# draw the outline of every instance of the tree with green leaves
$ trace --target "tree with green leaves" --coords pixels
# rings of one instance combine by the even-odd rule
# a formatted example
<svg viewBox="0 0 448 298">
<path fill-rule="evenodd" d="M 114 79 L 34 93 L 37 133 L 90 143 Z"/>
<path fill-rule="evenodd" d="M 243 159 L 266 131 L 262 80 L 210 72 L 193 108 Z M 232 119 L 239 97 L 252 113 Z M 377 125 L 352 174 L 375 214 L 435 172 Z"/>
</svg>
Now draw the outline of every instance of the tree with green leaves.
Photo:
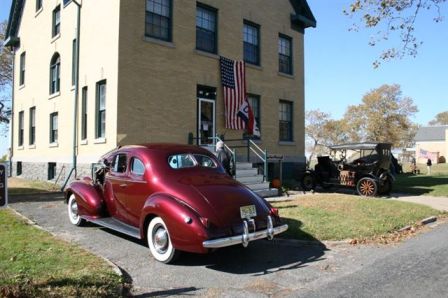
<svg viewBox="0 0 448 298">
<path fill-rule="evenodd" d="M 429 122 L 429 125 L 433 126 L 442 125 L 448 125 L 448 111 L 446 111 L 437 114 L 434 119 Z"/>
<path fill-rule="evenodd" d="M 412 99 L 402 95 L 401 87 L 398 85 L 385 85 L 373 90 L 364 95 L 361 105 L 349 106 L 345 114 L 344 119 L 348 129 L 347 133 L 352 141 L 366 141 L 387 142 L 391 143 L 396 147 L 406 147 L 415 134 L 415 124 L 410 120 L 418 110 Z"/>
<path fill-rule="evenodd" d="M 399 43 L 385 49 L 374 63 L 374 67 L 378 67 L 382 62 L 396 58 L 401 58 L 405 56 L 416 56 L 419 48 L 422 43 L 416 35 L 415 30 L 416 23 L 418 18 L 427 17 L 425 11 L 429 12 L 432 16 L 434 22 L 438 23 L 443 20 L 442 11 L 447 0 L 351 0 L 353 1 L 348 9 L 344 10 L 345 14 L 352 17 L 357 16 L 360 20 L 354 25 L 353 29 L 357 30 L 359 26 L 357 24 L 362 24 L 365 28 L 374 30 L 375 32 L 369 43 L 370 45 L 375 46 L 381 42 L 386 43 L 391 40 L 391 36 L 397 35 L 399 39 Z"/>
</svg>

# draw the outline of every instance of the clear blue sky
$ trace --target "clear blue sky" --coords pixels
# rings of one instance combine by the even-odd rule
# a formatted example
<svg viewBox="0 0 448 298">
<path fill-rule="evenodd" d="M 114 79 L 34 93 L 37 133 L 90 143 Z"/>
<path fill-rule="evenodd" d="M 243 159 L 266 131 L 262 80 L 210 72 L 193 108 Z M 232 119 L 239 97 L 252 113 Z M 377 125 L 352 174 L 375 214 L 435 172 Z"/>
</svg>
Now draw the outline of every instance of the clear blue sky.
<svg viewBox="0 0 448 298">
<path fill-rule="evenodd" d="M 358 32 L 349 32 L 350 25 L 355 21 L 343 15 L 342 10 L 349 6 L 350 0 L 307 0 L 317 20 L 317 28 L 307 30 L 305 37 L 305 76 L 306 110 L 317 109 L 331 113 L 334 118 L 340 118 L 348 105 L 359 104 L 365 93 L 384 84 L 401 84 L 403 95 L 412 97 L 419 109 L 414 121 L 420 124 L 426 124 L 439 112 L 448 110 L 448 18 L 438 25 L 432 21 L 431 15 L 421 15 L 417 23 L 417 36 L 424 42 L 416 58 L 409 57 L 402 60 L 396 60 L 384 64 L 378 69 L 373 69 L 372 63 L 381 52 L 381 48 L 369 47 L 368 43 L 371 32 L 362 29 Z M 2 0 L 0 6 L 0 20 L 8 18 L 11 0 Z M 6 151 L 9 141 L 5 138 L 0 138 L 0 154 Z M 448 17 L 448 8 L 445 4 L 442 11 Z M 398 42 L 395 38 L 390 42 Z"/>
</svg>

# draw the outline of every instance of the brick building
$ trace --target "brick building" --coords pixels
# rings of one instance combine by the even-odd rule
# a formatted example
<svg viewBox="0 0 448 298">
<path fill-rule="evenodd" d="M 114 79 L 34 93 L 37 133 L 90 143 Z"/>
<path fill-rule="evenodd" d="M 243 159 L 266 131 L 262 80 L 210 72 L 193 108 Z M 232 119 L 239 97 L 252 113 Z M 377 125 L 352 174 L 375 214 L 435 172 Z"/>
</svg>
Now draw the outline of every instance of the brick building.
<svg viewBox="0 0 448 298">
<path fill-rule="evenodd" d="M 187 143 L 193 139 L 200 143 L 210 143 L 207 137 L 219 134 L 228 139 L 241 139 L 245 132 L 225 129 L 223 96 L 220 79 L 219 56 L 245 61 L 248 95 L 261 131 L 261 137 L 256 144 L 272 153 L 284 156 L 286 161 L 304 161 L 304 29 L 315 26 L 316 22 L 306 0 L 201 0 L 77 0 L 13 0 L 7 31 L 7 45 L 14 48 L 14 69 L 12 143 L 13 174 L 33 179 L 63 181 L 75 163 L 79 172 L 89 172 L 90 166 L 104 153 L 119 145 L 150 142 L 168 142 Z"/>
</svg>

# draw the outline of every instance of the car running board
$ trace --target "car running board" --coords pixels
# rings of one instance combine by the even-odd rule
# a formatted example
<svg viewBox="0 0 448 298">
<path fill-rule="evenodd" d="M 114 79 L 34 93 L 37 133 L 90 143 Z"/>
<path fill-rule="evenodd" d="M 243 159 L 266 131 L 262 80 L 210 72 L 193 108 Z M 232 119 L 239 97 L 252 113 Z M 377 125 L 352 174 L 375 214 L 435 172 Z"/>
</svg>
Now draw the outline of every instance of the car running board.
<svg viewBox="0 0 448 298">
<path fill-rule="evenodd" d="M 108 217 L 106 218 L 102 218 L 93 220 L 89 220 L 93 223 L 127 235 L 138 239 L 141 239 L 140 233 L 139 229 L 124 223 L 112 217 Z"/>
</svg>

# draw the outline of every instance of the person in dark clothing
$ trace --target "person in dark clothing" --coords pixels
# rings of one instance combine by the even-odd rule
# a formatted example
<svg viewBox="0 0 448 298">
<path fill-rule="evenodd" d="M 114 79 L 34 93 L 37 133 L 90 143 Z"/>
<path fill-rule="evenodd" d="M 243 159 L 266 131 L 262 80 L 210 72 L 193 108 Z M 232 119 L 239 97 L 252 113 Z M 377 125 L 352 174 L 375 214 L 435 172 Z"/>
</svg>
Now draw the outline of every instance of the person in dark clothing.
<svg viewBox="0 0 448 298">
<path fill-rule="evenodd" d="M 224 146 L 224 142 L 220 141 L 218 141 L 216 145 L 216 152 L 218 160 L 220 161 L 224 168 L 226 172 L 229 176 L 234 176 L 232 175 L 231 164 L 231 158 L 229 154 L 226 150 Z"/>
</svg>

